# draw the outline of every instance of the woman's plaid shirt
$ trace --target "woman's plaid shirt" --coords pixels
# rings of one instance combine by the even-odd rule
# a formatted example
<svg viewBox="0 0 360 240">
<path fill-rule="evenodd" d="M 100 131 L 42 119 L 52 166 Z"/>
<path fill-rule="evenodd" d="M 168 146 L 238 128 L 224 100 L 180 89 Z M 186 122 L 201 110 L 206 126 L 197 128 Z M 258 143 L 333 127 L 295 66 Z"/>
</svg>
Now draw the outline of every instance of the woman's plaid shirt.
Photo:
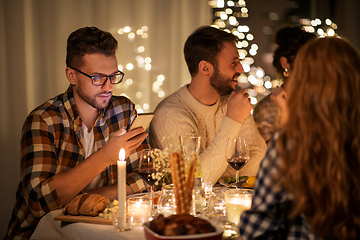
<svg viewBox="0 0 360 240">
<path fill-rule="evenodd" d="M 275 146 L 279 135 L 278 131 L 274 136 L 267 153 L 260 166 L 254 188 L 253 192 L 251 209 L 242 213 L 240 223 L 240 235 L 242 240 L 249 239 L 282 239 L 305 240 L 318 240 L 319 238 L 312 232 L 311 228 L 308 224 L 304 213 L 291 220 L 289 217 L 292 206 L 293 197 L 285 191 L 283 187 L 275 184 L 273 180 L 278 176 L 281 160 Z"/>
<path fill-rule="evenodd" d="M 73 91 L 71 85 L 66 92 L 46 102 L 32 111 L 27 118 L 23 126 L 21 144 L 21 181 L 18 186 L 16 197 L 16 202 L 10 222 L 8 235 L 29 239 L 41 217 L 51 211 L 61 207 L 52 177 L 56 174 L 69 171 L 84 160 L 84 151 L 81 142 L 81 136 L 80 131 L 82 124 L 73 96 Z M 111 134 L 122 128 L 128 129 L 136 114 L 134 104 L 128 99 L 124 97 L 113 96 L 107 108 L 100 110 L 93 129 L 95 144 L 94 151 L 100 149 L 109 138 Z M 149 147 L 145 140 L 126 160 L 127 164 L 127 183 L 136 193 L 146 190 L 144 183 L 138 174 L 134 173 L 138 166 L 138 151 Z M 101 174 L 101 182 L 103 186 L 110 185 L 117 181 L 117 164 L 107 166 Z"/>
</svg>

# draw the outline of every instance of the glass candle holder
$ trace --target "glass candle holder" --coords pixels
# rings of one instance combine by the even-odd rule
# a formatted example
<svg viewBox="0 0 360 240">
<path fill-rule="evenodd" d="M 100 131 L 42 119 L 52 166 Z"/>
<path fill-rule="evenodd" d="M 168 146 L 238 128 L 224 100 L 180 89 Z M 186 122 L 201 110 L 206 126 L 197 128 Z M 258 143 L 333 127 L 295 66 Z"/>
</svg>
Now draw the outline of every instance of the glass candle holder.
<svg viewBox="0 0 360 240">
<path fill-rule="evenodd" d="M 142 226 L 145 222 L 149 220 L 150 215 L 151 211 L 151 197 L 147 195 L 142 196 L 132 197 L 131 197 L 127 199 L 127 216 L 131 227 L 136 226 Z"/>
<path fill-rule="evenodd" d="M 203 186 L 204 196 L 206 200 L 209 200 L 211 198 L 212 194 L 212 183 L 210 182 L 203 182 Z"/>
<path fill-rule="evenodd" d="M 224 201 L 223 197 L 219 196 L 212 196 L 209 201 L 210 203 L 210 207 L 212 211 L 212 213 L 216 216 L 225 216 L 226 210 L 225 202 Z"/>
<path fill-rule="evenodd" d="M 130 230 L 131 225 L 130 224 L 128 220 L 128 218 L 126 218 L 126 224 L 125 228 L 119 228 L 118 219 L 119 219 L 118 210 L 118 201 L 115 199 L 111 205 L 111 214 L 112 218 L 113 226 L 117 231 L 123 231 Z"/>
<path fill-rule="evenodd" d="M 176 207 L 174 195 L 174 188 L 172 184 L 166 186 L 162 189 L 162 193 L 159 199 L 158 204 L 158 211 L 161 215 L 162 213 L 164 217 L 167 217 L 173 214 L 176 214 Z"/>
<path fill-rule="evenodd" d="M 243 211 L 247 210 L 251 208 L 252 200 L 252 190 L 236 189 L 231 189 L 224 192 L 224 199 L 226 207 L 226 214 L 227 220 L 237 225 L 240 221 L 240 217 Z"/>
</svg>

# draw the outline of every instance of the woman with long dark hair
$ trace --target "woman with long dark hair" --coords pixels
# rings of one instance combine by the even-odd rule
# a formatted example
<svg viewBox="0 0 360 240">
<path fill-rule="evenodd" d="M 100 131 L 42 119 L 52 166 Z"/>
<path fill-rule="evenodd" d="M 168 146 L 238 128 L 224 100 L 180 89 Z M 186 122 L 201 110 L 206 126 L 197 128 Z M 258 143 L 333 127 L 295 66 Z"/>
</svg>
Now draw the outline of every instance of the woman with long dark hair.
<svg viewBox="0 0 360 240">
<path fill-rule="evenodd" d="M 278 80 L 282 78 L 283 88 L 286 84 L 287 80 L 293 69 L 293 63 L 300 48 L 310 40 L 316 38 L 315 34 L 307 32 L 300 26 L 286 26 L 278 30 L 275 35 L 274 41 L 277 46 L 274 52 L 272 64 L 276 70 Z M 280 86 L 274 89 L 272 94 L 265 97 L 255 106 L 253 114 L 259 132 L 268 145 L 276 132 L 286 120 L 285 115 L 281 115 L 282 112 L 286 112 L 286 108 L 284 108 L 285 98 L 286 94 Z"/>
<path fill-rule="evenodd" d="M 360 235 L 360 123 L 360 55 L 346 40 L 334 37 L 327 37 L 313 40 L 301 49 L 296 58 L 293 71 L 286 86 L 288 115 L 287 121 L 281 130 L 276 134 L 260 167 L 257 180 L 254 187 L 253 202 L 251 209 L 243 213 L 241 219 L 240 234 L 243 239 L 287 239 L 359 239 Z"/>
</svg>

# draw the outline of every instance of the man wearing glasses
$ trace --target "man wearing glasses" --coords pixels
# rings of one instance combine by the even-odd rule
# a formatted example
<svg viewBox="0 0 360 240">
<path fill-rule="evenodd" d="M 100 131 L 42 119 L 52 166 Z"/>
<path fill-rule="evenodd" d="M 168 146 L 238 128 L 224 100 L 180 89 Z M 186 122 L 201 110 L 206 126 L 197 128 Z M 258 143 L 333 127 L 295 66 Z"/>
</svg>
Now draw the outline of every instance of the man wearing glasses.
<svg viewBox="0 0 360 240">
<path fill-rule="evenodd" d="M 126 149 L 127 175 L 127 194 L 144 191 L 146 188 L 140 176 L 133 172 L 138 166 L 138 154 L 140 150 L 149 147 L 145 139 L 147 135 L 143 128 L 127 131 L 135 117 L 136 111 L 132 102 L 124 97 L 112 96 L 114 84 L 120 84 L 125 74 L 117 69 L 117 61 L 115 53 L 117 46 L 117 41 L 110 33 L 102 31 L 95 27 L 85 27 L 72 32 L 67 40 L 66 73 L 70 85 L 66 92 L 49 100 L 31 112 L 23 125 L 21 145 L 21 180 L 16 195 L 16 202 L 10 222 L 6 239 L 12 239 L 16 237 L 22 239 L 29 239 L 41 217 L 47 213 L 65 205 L 81 192 L 95 193 L 106 196 L 111 200 L 117 197 L 117 163 L 120 148 Z"/>
</svg>

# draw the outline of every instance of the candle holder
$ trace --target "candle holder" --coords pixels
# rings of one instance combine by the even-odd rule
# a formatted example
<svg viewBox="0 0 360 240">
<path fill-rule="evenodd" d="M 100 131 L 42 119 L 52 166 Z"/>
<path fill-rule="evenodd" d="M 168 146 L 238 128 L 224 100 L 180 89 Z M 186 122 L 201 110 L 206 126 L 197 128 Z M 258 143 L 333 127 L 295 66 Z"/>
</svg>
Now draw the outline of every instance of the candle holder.
<svg viewBox="0 0 360 240">
<path fill-rule="evenodd" d="M 163 187 L 161 196 L 160 197 L 158 203 L 158 213 L 162 214 L 165 217 L 167 217 L 171 215 L 176 214 L 176 207 L 174 195 L 174 188 L 173 184 L 171 184 Z"/>
<path fill-rule="evenodd" d="M 223 197 L 216 195 L 214 196 L 213 196 L 209 199 L 209 203 L 211 211 L 214 216 L 220 216 L 218 217 L 225 216 L 226 212 L 226 208 L 225 203 Z"/>
<path fill-rule="evenodd" d="M 206 200 L 209 200 L 212 196 L 212 183 L 210 182 L 203 182 L 203 186 L 204 196 Z"/>
<path fill-rule="evenodd" d="M 143 196 L 131 197 L 127 199 L 127 217 L 128 221 L 131 226 L 131 227 L 136 226 L 142 226 L 145 222 L 149 220 L 150 215 L 151 211 L 151 199 L 149 195 L 145 195 Z"/>
<path fill-rule="evenodd" d="M 130 230 L 131 226 L 130 222 L 129 222 L 127 218 L 126 222 L 125 227 L 119 227 L 119 217 L 118 206 L 118 202 L 117 200 L 113 200 L 115 201 L 110 205 L 111 207 L 111 211 L 113 226 L 116 230 L 121 232 L 124 231 Z"/>
<path fill-rule="evenodd" d="M 227 219 L 228 221 L 233 223 L 236 225 L 238 225 L 240 221 L 240 217 L 243 211 L 247 210 L 251 208 L 252 200 L 252 190 L 238 189 L 232 189 L 224 192 L 224 199 L 226 207 L 226 213 Z"/>
</svg>

